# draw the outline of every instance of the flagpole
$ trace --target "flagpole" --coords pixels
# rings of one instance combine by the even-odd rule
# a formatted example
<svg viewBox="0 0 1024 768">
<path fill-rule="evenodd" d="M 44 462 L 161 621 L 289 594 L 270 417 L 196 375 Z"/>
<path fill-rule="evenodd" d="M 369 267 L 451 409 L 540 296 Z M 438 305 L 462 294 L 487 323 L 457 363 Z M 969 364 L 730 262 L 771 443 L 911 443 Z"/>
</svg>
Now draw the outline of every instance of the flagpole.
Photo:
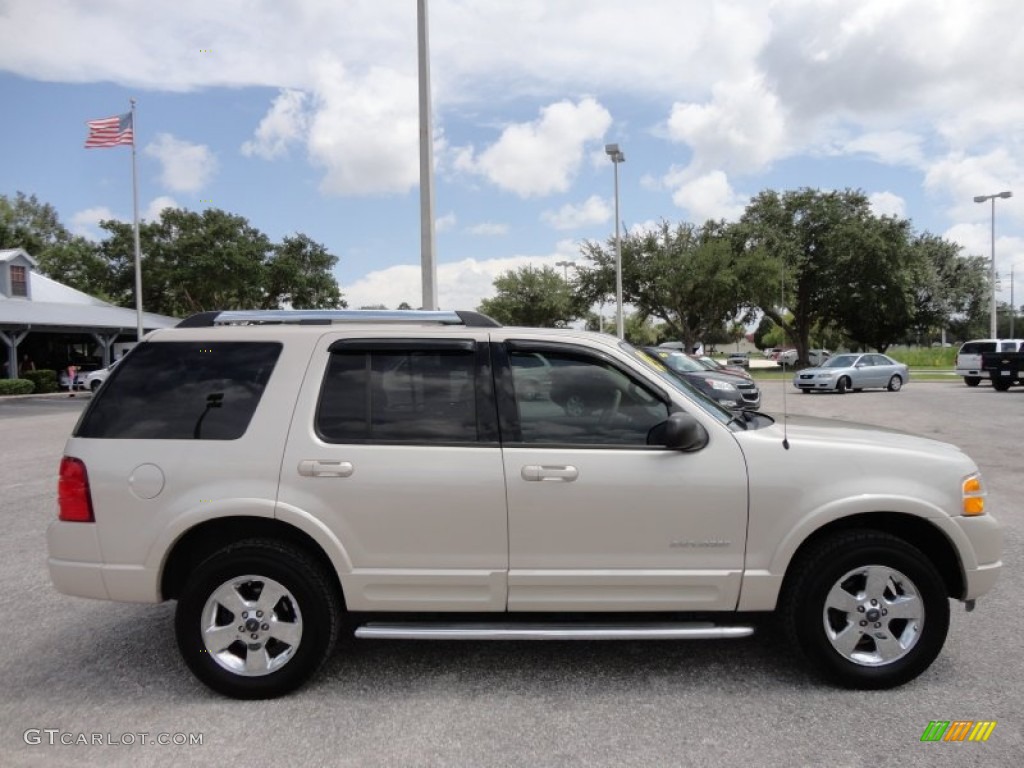
<svg viewBox="0 0 1024 768">
<path fill-rule="evenodd" d="M 133 193 L 133 224 L 135 279 L 135 290 L 137 317 L 137 341 L 141 342 L 144 334 L 143 321 L 142 292 L 141 257 L 138 208 L 138 191 L 136 161 L 136 143 L 135 138 L 137 134 L 136 113 L 135 107 L 136 99 L 130 98 L 132 121 L 132 171 Z"/>
</svg>

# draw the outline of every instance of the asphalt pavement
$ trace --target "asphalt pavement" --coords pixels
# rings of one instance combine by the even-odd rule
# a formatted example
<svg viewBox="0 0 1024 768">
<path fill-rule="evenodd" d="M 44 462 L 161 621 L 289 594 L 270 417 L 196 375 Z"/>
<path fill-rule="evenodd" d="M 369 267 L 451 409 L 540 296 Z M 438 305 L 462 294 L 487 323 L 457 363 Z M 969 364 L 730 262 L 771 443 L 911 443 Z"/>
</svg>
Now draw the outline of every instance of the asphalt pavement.
<svg viewBox="0 0 1024 768">
<path fill-rule="evenodd" d="M 784 382 L 765 382 L 763 408 L 881 424 L 956 443 L 979 463 L 989 488 L 989 506 L 1004 524 L 1006 547 L 1002 579 L 971 615 L 955 602 L 950 634 L 942 655 L 922 677 L 894 691 L 854 692 L 835 689 L 814 678 L 774 639 L 763 633 L 746 640 L 710 642 L 479 643 L 346 640 L 315 681 L 286 699 L 241 703 L 214 695 L 193 679 L 178 656 L 173 635 L 173 605 L 116 604 L 62 596 L 50 584 L 45 561 L 45 527 L 55 517 L 56 475 L 62 446 L 88 396 L 0 400 L 0 675 L 0 766 L 360 766 L 831 766 L 1020 766 L 1024 761 L 1024 687 L 1022 593 L 1021 449 L 1024 442 L 1024 389 L 1000 394 L 985 386 L 970 390 L 961 383 L 911 383 L 900 392 L 801 395 Z M 987 743 L 921 742 L 922 733 L 933 720 L 997 720 Z"/>
</svg>

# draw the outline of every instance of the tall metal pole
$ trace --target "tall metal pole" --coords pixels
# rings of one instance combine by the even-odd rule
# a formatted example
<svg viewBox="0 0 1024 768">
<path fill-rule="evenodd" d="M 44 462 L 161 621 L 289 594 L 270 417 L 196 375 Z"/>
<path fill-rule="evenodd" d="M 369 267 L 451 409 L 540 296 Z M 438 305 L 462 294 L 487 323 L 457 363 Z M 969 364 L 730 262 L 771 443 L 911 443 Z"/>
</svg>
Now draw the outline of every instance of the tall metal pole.
<svg viewBox="0 0 1024 768">
<path fill-rule="evenodd" d="M 618 338 L 624 339 L 623 299 L 622 266 L 622 258 L 620 228 L 619 195 L 619 185 L 618 160 L 614 160 L 614 178 L 616 249 L 616 325 Z"/>
<path fill-rule="evenodd" d="M 990 338 L 994 339 L 998 338 L 997 325 L 996 271 L 995 268 L 995 196 L 991 196 L 991 251 L 990 274 L 991 295 L 990 304 Z"/>
<path fill-rule="evenodd" d="M 143 319 L 142 288 L 141 255 L 138 208 L 138 189 L 136 163 L 136 139 L 137 133 L 135 99 L 130 98 L 132 121 L 132 171 L 133 193 L 133 227 L 134 249 L 135 284 L 137 319 L 137 341 L 141 342 L 144 334 Z"/>
<path fill-rule="evenodd" d="M 1015 338 L 1015 319 L 1016 311 L 1014 295 L 1014 269 L 1011 265 L 1010 286 L 1010 330 L 1009 335 L 1010 339 Z"/>
<path fill-rule="evenodd" d="M 619 181 L 618 164 L 625 161 L 625 156 L 617 144 L 606 144 L 605 149 L 606 153 L 612 160 L 614 167 L 615 230 L 616 256 L 615 266 L 616 272 L 616 325 L 618 338 L 624 339 L 623 300 L 621 244 L 619 202 Z"/>
<path fill-rule="evenodd" d="M 990 281 L 991 290 L 990 303 L 990 338 L 997 338 L 997 308 L 996 285 L 995 252 L 995 202 L 996 198 L 1006 199 L 1012 197 L 1012 191 L 1005 191 L 990 195 L 980 195 L 973 198 L 975 203 L 981 203 L 991 200 L 991 242 Z"/>
<path fill-rule="evenodd" d="M 422 284 L 422 309 L 435 311 L 438 307 L 436 273 L 433 169 L 432 154 L 432 115 L 431 110 L 427 0 L 417 0 L 418 26 L 419 117 L 420 171 L 421 260 Z"/>
</svg>

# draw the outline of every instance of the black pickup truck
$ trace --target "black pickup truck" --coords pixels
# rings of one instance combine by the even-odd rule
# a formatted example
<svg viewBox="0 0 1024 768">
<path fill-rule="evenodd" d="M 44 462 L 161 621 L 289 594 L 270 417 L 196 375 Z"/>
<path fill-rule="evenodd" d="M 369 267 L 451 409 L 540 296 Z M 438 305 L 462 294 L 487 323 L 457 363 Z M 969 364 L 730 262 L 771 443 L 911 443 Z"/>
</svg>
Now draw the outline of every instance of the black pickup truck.
<svg viewBox="0 0 1024 768">
<path fill-rule="evenodd" d="M 984 352 L 982 356 L 981 364 L 983 369 L 988 372 L 993 386 L 998 391 L 1007 391 L 1013 384 L 1024 385 L 1024 352 Z"/>
</svg>

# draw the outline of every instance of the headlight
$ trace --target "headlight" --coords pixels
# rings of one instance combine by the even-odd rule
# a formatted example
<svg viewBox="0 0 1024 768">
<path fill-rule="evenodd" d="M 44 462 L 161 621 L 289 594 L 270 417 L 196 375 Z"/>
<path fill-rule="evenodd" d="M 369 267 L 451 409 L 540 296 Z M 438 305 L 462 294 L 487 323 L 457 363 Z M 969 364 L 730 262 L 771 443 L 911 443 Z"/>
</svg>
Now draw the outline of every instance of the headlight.
<svg viewBox="0 0 1024 768">
<path fill-rule="evenodd" d="M 728 382 L 714 379 L 705 379 L 706 383 L 710 385 L 713 389 L 723 391 L 736 391 L 736 387 Z"/>
<path fill-rule="evenodd" d="M 816 378 L 828 379 L 833 378 L 836 374 L 828 372 L 830 373 L 820 373 L 816 374 Z"/>
<path fill-rule="evenodd" d="M 973 474 L 964 479 L 962 483 L 962 508 L 964 516 L 976 516 L 985 514 L 985 499 L 986 493 L 981 482 L 980 474 Z"/>
</svg>

